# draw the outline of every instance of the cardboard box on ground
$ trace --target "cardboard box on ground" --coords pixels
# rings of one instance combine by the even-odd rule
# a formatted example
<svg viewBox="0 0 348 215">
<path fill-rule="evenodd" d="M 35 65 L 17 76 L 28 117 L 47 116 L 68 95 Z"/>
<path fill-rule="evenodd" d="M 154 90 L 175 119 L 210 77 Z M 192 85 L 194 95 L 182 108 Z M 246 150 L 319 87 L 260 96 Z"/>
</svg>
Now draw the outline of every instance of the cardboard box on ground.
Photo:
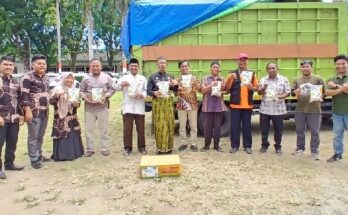
<svg viewBox="0 0 348 215">
<path fill-rule="evenodd" d="M 179 156 L 177 155 L 162 155 L 158 156 L 144 156 L 141 158 L 140 167 L 140 177 L 143 178 L 166 177 L 167 176 L 180 176 L 182 170 Z"/>
</svg>

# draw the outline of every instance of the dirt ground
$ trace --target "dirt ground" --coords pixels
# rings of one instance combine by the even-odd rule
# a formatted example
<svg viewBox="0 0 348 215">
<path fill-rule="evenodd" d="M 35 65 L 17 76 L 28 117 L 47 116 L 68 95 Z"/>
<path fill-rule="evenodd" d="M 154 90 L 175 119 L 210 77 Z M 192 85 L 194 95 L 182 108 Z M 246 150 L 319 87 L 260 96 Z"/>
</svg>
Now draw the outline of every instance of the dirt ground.
<svg viewBox="0 0 348 215">
<path fill-rule="evenodd" d="M 26 126 L 22 127 L 18 146 L 16 164 L 25 165 L 25 170 L 20 172 L 6 172 L 8 179 L 0 181 L 0 215 L 23 214 L 27 215 L 34 214 L 79 214 L 83 215 L 114 214 L 157 214 L 194 215 L 213 214 L 220 215 L 229 214 L 233 215 L 286 214 L 311 214 L 340 215 L 348 214 L 348 163 L 347 159 L 331 164 L 326 163 L 326 159 L 332 155 L 332 137 L 331 126 L 328 122 L 322 126 L 320 151 L 321 161 L 314 161 L 310 159 L 308 149 L 304 156 L 298 157 L 291 155 L 295 148 L 296 137 L 293 120 L 286 121 L 283 139 L 284 156 L 276 156 L 272 147 L 266 154 L 259 155 L 261 137 L 258 122 L 258 116 L 253 117 L 253 155 L 248 155 L 242 150 L 232 156 L 229 152 L 229 138 L 222 138 L 221 144 L 225 152 L 219 153 L 212 150 L 205 153 L 200 152 L 196 153 L 190 151 L 179 153 L 183 167 L 183 173 L 181 177 L 146 179 L 139 179 L 138 168 L 141 156 L 136 152 L 129 157 L 122 156 L 122 124 L 120 112 L 120 98 L 119 94 L 112 99 L 109 131 L 112 138 L 111 153 L 110 157 L 103 157 L 99 152 L 90 158 L 83 158 L 70 162 L 53 162 L 45 163 L 44 168 L 37 170 L 31 168 L 27 154 L 26 141 Z M 147 143 L 149 154 L 155 154 L 154 140 L 150 135 L 150 114 L 147 114 Z M 51 127 L 47 131 L 44 153 L 48 157 L 52 151 L 52 142 L 50 137 Z M 179 145 L 179 137 L 175 135 L 175 150 Z M 83 126 L 83 108 L 79 113 Z M 199 140 L 199 146 L 204 145 L 202 136 Z M 344 157 L 348 158 L 346 152 Z"/>
</svg>

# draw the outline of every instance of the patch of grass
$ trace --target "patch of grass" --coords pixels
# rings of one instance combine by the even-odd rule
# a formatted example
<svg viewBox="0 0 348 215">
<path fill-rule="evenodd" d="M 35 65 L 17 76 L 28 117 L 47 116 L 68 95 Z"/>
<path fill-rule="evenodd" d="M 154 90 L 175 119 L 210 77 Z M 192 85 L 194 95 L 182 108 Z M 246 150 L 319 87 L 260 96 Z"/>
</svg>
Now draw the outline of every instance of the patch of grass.
<svg viewBox="0 0 348 215">
<path fill-rule="evenodd" d="M 47 215 L 53 214 L 55 211 L 55 209 L 49 209 L 45 211 L 44 214 Z"/>
<path fill-rule="evenodd" d="M 45 199 L 45 201 L 56 201 L 58 198 L 60 194 L 61 193 L 55 193 L 54 195 Z"/>
<path fill-rule="evenodd" d="M 27 203 L 26 208 L 32 208 L 38 206 L 40 203 L 40 199 L 36 197 L 30 195 L 26 195 L 28 196 L 25 196 L 21 198 L 16 200 L 16 203 Z"/>
<path fill-rule="evenodd" d="M 16 188 L 16 192 L 19 192 L 25 190 L 25 186 L 26 185 L 22 184 L 20 185 Z"/>
<path fill-rule="evenodd" d="M 77 206 L 80 206 L 84 204 L 86 200 L 86 198 L 82 198 L 78 197 L 79 198 L 75 198 L 68 201 Z"/>
</svg>

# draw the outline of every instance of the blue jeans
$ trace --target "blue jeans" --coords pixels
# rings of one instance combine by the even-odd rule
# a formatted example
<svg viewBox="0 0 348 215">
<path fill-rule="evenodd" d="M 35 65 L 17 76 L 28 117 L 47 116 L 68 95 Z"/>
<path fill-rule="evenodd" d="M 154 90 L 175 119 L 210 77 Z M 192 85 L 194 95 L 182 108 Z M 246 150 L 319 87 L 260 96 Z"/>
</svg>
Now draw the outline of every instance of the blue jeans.
<svg viewBox="0 0 348 215">
<path fill-rule="evenodd" d="M 334 138 L 333 143 L 334 153 L 337 155 L 341 155 L 343 154 L 344 140 L 344 130 L 347 130 L 348 128 L 348 114 L 342 115 L 337 114 L 333 114 L 333 128 Z"/>
</svg>

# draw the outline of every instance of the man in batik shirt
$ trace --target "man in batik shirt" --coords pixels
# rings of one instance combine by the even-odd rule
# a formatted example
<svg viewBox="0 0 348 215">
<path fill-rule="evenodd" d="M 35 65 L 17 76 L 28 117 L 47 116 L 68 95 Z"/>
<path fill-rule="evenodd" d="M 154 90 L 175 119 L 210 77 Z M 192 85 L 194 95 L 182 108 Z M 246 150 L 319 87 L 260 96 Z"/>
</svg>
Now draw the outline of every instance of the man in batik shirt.
<svg viewBox="0 0 348 215">
<path fill-rule="evenodd" d="M 48 113 L 49 85 L 49 79 L 45 74 L 47 67 L 47 58 L 43 55 L 39 54 L 32 57 L 32 67 L 33 71 L 26 73 L 23 77 L 21 82 L 22 86 L 21 90 L 22 94 L 25 121 L 27 122 L 28 130 L 28 136 L 27 140 L 28 148 L 28 152 L 31 162 L 32 168 L 38 169 L 42 167 L 42 162 L 49 161 L 49 159 L 45 158 L 42 154 L 42 146 L 47 125 L 48 117 Z"/>
<path fill-rule="evenodd" d="M 2 147 L 6 141 L 5 157 L 4 155 L 5 160 L 4 165 L 6 170 L 21 170 L 25 168 L 14 164 L 15 157 L 15 153 L 18 140 L 18 136 L 19 128 L 20 121 L 23 121 L 22 117 L 20 117 L 20 109 L 19 105 L 20 103 L 19 99 L 20 93 L 18 80 L 12 78 L 12 74 L 15 67 L 14 58 L 9 56 L 5 56 L 0 59 L 0 126 L 0 179 L 5 179 L 6 177 L 5 173 L 2 170 L 2 162 L 1 157 Z"/>
<path fill-rule="evenodd" d="M 181 74 L 179 78 L 179 86 L 177 94 L 178 101 L 177 101 L 176 105 L 178 112 L 178 116 L 180 124 L 180 137 L 181 145 L 178 150 L 181 151 L 186 150 L 188 144 L 186 132 L 186 125 L 188 119 L 190 127 L 191 145 L 190 149 L 195 152 L 199 151 L 196 145 L 197 141 L 197 114 L 198 108 L 197 95 L 197 91 L 200 91 L 201 86 L 199 81 L 197 77 L 193 76 L 189 70 L 189 62 L 186 60 L 181 60 L 178 64 Z"/>
</svg>

